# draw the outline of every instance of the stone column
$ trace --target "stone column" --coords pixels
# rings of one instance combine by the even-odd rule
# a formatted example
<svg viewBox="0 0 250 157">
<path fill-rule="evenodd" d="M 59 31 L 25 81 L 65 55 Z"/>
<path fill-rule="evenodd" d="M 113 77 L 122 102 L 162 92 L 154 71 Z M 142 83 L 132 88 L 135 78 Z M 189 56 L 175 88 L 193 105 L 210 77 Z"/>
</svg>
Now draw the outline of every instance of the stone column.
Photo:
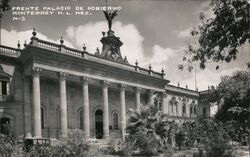
<svg viewBox="0 0 250 157">
<path fill-rule="evenodd" d="M 125 94 L 125 89 L 126 85 L 125 84 L 121 84 L 120 87 L 120 95 L 121 111 L 121 116 L 122 132 L 122 136 L 124 141 L 125 141 L 125 137 L 126 121 L 126 109 Z"/>
<path fill-rule="evenodd" d="M 59 72 L 58 74 L 60 81 L 59 80 L 60 84 L 60 93 L 59 91 L 60 95 L 60 125 L 61 123 L 60 137 L 63 138 L 67 137 L 67 103 L 66 96 L 67 98 L 66 89 L 66 78 L 67 74 L 62 72 Z"/>
<path fill-rule="evenodd" d="M 33 73 L 32 77 L 33 83 L 33 106 L 34 112 L 33 110 L 34 118 L 33 124 L 34 130 L 33 136 L 37 138 L 41 137 L 41 106 L 40 89 L 40 74 L 42 69 L 41 68 L 33 67 L 32 71 Z"/>
<path fill-rule="evenodd" d="M 2 81 L 0 81 L 0 101 L 4 100 L 3 99 L 2 90 Z"/>
<path fill-rule="evenodd" d="M 82 84 L 83 100 L 83 124 L 84 136 L 85 138 L 89 138 L 90 136 L 90 128 L 89 111 L 89 92 L 88 83 L 90 79 L 91 78 L 85 77 L 80 78 L 82 79 Z"/>
<path fill-rule="evenodd" d="M 135 89 L 135 96 L 136 104 L 136 108 L 139 112 L 140 110 L 140 104 L 141 106 L 140 97 L 141 88 L 137 87 Z"/>
<path fill-rule="evenodd" d="M 104 138 L 108 138 L 109 136 L 109 111 L 108 96 L 108 85 L 111 83 L 107 81 L 103 81 L 102 93 L 103 97 L 103 128 Z"/>
<path fill-rule="evenodd" d="M 10 93 L 10 84 L 9 80 L 6 84 L 7 94 L 8 96 Z"/>
<path fill-rule="evenodd" d="M 186 115 L 184 116 L 189 117 L 190 113 L 190 105 L 189 101 L 186 101 Z"/>
<path fill-rule="evenodd" d="M 25 137 L 30 136 L 31 134 L 32 129 L 31 128 L 31 106 L 30 97 L 31 99 L 30 90 L 30 78 L 26 76 L 25 75 L 23 79 L 24 83 L 24 111 L 24 129 Z"/>
<path fill-rule="evenodd" d="M 168 94 L 166 102 L 168 107 L 168 114 L 169 116 L 173 115 L 172 110 L 172 103 L 171 102 L 172 96 Z"/>
<path fill-rule="evenodd" d="M 162 106 L 161 105 L 162 109 L 161 109 L 163 114 L 168 114 L 168 108 L 167 99 L 166 101 L 167 96 L 166 92 L 162 92 L 161 98 Z"/>
<path fill-rule="evenodd" d="M 183 116 L 183 108 L 182 110 L 183 106 L 183 102 L 182 101 L 178 101 L 177 103 L 177 107 L 178 113 L 176 113 L 176 116 Z M 186 107 L 186 112 L 185 115 L 187 112 L 187 104 Z"/>
<path fill-rule="evenodd" d="M 153 90 L 149 90 L 148 93 L 149 99 L 148 104 L 154 106 L 154 100 L 153 95 L 154 97 L 154 91 Z"/>
</svg>

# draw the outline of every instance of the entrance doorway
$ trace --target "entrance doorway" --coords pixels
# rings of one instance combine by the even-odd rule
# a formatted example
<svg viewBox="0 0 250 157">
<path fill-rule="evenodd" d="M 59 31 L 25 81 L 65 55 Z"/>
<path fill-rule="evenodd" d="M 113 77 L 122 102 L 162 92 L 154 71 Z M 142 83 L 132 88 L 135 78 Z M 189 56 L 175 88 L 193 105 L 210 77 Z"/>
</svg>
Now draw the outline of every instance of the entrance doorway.
<svg viewBox="0 0 250 157">
<path fill-rule="evenodd" d="M 96 138 L 99 139 L 103 138 L 103 114 L 102 110 L 98 110 L 100 109 L 96 110 L 95 115 L 95 130 Z"/>
<path fill-rule="evenodd" d="M 10 119 L 8 118 L 1 118 L 0 121 L 0 133 L 3 134 L 8 135 L 10 132 Z"/>
</svg>

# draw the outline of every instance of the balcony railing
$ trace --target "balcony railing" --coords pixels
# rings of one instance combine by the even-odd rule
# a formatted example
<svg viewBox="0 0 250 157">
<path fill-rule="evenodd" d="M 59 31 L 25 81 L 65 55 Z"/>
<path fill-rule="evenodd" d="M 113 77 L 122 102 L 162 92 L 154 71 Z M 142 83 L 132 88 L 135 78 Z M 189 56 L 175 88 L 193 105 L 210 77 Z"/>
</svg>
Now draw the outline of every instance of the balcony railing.
<svg viewBox="0 0 250 157">
<path fill-rule="evenodd" d="M 0 54 L 8 56 L 17 58 L 18 57 L 19 57 L 21 53 L 20 49 L 17 49 L 6 46 L 0 45 Z"/>
<path fill-rule="evenodd" d="M 46 49 L 57 52 L 72 56 L 80 58 L 82 58 L 93 61 L 101 62 L 112 65 L 119 66 L 120 68 L 124 68 L 130 70 L 135 70 L 136 68 L 136 66 L 128 64 L 121 63 L 117 63 L 117 62 L 111 60 L 107 60 L 99 56 L 97 56 L 93 54 L 91 54 L 85 51 L 78 50 L 71 48 L 65 46 L 65 45 L 53 43 L 39 39 L 35 37 L 32 37 L 33 42 L 32 40 L 31 44 L 34 46 L 36 46 L 41 48 Z M 154 77 L 160 78 L 164 78 L 163 77 L 162 73 L 151 70 L 149 73 L 149 70 L 147 69 L 143 69 L 145 68 L 138 67 L 138 73 L 141 73 L 146 75 L 150 75 Z M 149 74 L 150 72 L 152 74 Z"/>
<path fill-rule="evenodd" d="M 125 69 L 133 71 L 137 71 L 139 73 L 146 75 L 148 75 L 159 78 L 163 78 L 164 74 L 162 73 L 147 69 L 141 67 L 123 63 L 119 63 L 115 61 L 111 60 L 108 60 L 96 55 L 88 53 L 87 51 L 83 51 L 71 48 L 68 47 L 62 44 L 58 44 L 46 41 L 39 39 L 38 38 L 33 36 L 29 45 L 35 46 L 41 48 L 53 51 L 80 58 L 82 58 L 93 61 L 100 62 L 107 64 L 112 65 Z M 0 45 L 0 54 L 7 56 L 18 58 L 21 54 L 21 51 L 23 51 L 19 48 L 13 48 L 6 46 Z M 26 43 L 25 47 L 28 46 Z"/>
</svg>

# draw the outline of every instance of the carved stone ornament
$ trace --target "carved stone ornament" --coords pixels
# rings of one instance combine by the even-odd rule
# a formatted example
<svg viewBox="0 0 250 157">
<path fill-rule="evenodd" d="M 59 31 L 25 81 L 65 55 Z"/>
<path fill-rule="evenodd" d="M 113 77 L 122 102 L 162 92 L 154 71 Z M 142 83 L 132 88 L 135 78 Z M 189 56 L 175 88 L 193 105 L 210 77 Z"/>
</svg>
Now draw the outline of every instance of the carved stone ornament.
<svg viewBox="0 0 250 157">
<path fill-rule="evenodd" d="M 140 87 L 134 87 L 134 90 L 137 92 L 141 92 L 142 88 Z"/>
<path fill-rule="evenodd" d="M 60 79 L 61 80 L 66 80 L 66 79 L 68 75 L 67 73 L 63 72 L 58 72 L 58 76 Z"/>
<path fill-rule="evenodd" d="M 125 63 L 122 57 L 121 56 L 120 49 L 117 45 L 113 44 L 109 45 L 106 47 L 107 48 L 103 50 L 103 57 L 108 59 L 113 60 L 117 62 Z"/>
<path fill-rule="evenodd" d="M 122 89 L 126 88 L 128 86 L 125 84 L 121 84 L 118 86 Z"/>
<path fill-rule="evenodd" d="M 32 76 L 35 77 L 40 77 L 40 73 L 42 72 L 42 68 L 38 67 L 33 67 L 32 70 Z"/>
<path fill-rule="evenodd" d="M 103 80 L 102 83 L 105 87 L 106 86 L 110 85 L 110 82 L 105 80 Z"/>
<path fill-rule="evenodd" d="M 84 76 L 83 76 L 80 78 L 82 82 L 86 82 L 87 83 L 90 79 L 91 81 L 91 78 Z"/>
<path fill-rule="evenodd" d="M 162 96 L 163 98 L 167 98 L 167 96 L 168 96 L 166 92 L 162 92 Z"/>
</svg>

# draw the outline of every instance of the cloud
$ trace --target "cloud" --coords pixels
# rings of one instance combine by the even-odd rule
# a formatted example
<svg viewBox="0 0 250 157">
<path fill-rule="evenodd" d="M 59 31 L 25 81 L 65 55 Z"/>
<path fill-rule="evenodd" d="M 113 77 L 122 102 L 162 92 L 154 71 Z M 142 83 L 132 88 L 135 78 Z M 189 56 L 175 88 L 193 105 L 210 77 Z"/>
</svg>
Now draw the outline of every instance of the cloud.
<svg viewBox="0 0 250 157">
<path fill-rule="evenodd" d="M 182 38 L 186 38 L 191 37 L 191 33 L 189 32 L 191 32 L 191 28 L 188 28 L 184 30 L 178 32 L 177 37 Z"/>
<path fill-rule="evenodd" d="M 143 38 L 134 24 L 125 24 L 125 25 L 120 22 L 115 22 L 113 25 L 113 30 L 115 31 L 115 35 L 121 38 L 119 39 L 124 43 L 121 47 L 121 53 L 123 57 L 127 55 L 128 61 L 132 64 L 134 64 L 135 60 L 139 60 L 139 61 L 143 59 L 143 42 L 144 38 Z M 84 25 L 74 26 L 69 26 L 66 31 L 68 37 L 75 43 L 78 48 L 82 47 L 84 43 L 85 43 L 87 47 L 87 51 L 90 53 L 95 53 L 97 46 L 101 51 L 102 45 L 100 39 L 102 38 L 102 34 L 101 31 L 107 30 L 107 23 L 104 21 L 100 21 L 102 22 L 98 22 L 94 23 L 90 22 Z"/>
<path fill-rule="evenodd" d="M 152 53 L 153 55 L 149 57 L 144 58 L 142 65 L 144 67 L 148 67 L 150 63 L 151 65 L 153 70 L 159 72 L 163 68 L 165 69 L 166 66 L 168 66 L 169 60 L 170 58 L 175 57 L 179 50 L 177 49 L 168 48 L 164 48 L 157 44 L 155 45 L 154 45 L 152 49 Z"/>
<path fill-rule="evenodd" d="M 19 40 L 22 48 L 23 48 L 23 44 L 26 39 L 27 43 L 28 44 L 32 35 L 33 30 L 20 31 L 14 30 L 8 31 L 4 29 L 1 29 L 2 37 L 2 43 L 0 44 L 12 47 L 17 48 L 17 44 Z M 59 44 L 61 39 L 55 40 L 49 38 L 45 35 L 41 33 L 37 32 L 37 34 L 36 36 L 40 39 L 45 40 L 50 42 Z M 73 44 L 72 44 L 68 41 L 64 39 L 64 43 L 66 46 L 74 48 Z"/>
</svg>

